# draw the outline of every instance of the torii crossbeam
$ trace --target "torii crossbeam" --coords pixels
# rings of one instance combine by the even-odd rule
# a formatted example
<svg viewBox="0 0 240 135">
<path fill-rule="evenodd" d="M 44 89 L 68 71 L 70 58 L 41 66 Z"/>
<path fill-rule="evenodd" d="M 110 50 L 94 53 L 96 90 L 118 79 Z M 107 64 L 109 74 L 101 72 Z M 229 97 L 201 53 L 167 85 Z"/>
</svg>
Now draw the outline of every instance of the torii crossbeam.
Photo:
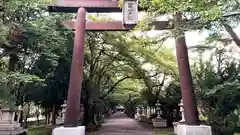
<svg viewBox="0 0 240 135">
<path fill-rule="evenodd" d="M 123 26 L 122 21 L 107 21 L 109 22 L 103 21 L 87 21 L 86 24 L 86 30 L 89 31 L 128 31 L 133 29 L 135 27 L 131 26 Z M 155 30 L 164 30 L 171 29 L 174 27 L 169 25 L 169 21 L 156 21 L 150 24 L 150 25 L 154 26 Z M 67 28 L 72 30 L 75 31 L 76 21 L 77 20 L 64 20 L 66 21 L 62 21 L 63 25 Z"/>
</svg>

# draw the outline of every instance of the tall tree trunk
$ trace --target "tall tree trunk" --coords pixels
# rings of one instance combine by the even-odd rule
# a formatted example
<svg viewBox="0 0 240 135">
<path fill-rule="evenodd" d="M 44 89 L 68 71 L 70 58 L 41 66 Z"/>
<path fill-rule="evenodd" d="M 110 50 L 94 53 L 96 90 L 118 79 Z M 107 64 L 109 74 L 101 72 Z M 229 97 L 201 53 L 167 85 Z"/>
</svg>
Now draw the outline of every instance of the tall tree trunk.
<svg viewBox="0 0 240 135">
<path fill-rule="evenodd" d="M 47 112 L 47 124 L 50 124 L 51 112 Z"/>
<path fill-rule="evenodd" d="M 40 113 L 39 106 L 38 104 L 36 112 L 37 124 L 39 125 L 40 124 L 39 117 Z"/>
<path fill-rule="evenodd" d="M 48 113 L 46 107 L 45 109 L 44 115 L 45 117 L 45 125 L 49 124 L 48 123 Z"/>
<path fill-rule="evenodd" d="M 30 114 L 30 105 L 32 104 L 28 103 L 27 106 L 27 113 L 25 119 L 24 117 L 24 122 L 23 127 L 26 128 L 28 127 L 27 120 L 29 118 Z"/>
<path fill-rule="evenodd" d="M 24 117 L 23 112 L 24 114 L 23 109 L 24 105 L 22 104 L 21 104 L 20 117 L 19 122 L 22 127 L 23 125 L 23 121 Z"/>
<path fill-rule="evenodd" d="M 89 106 L 87 102 L 85 102 L 87 101 L 83 102 L 84 108 L 84 126 L 87 126 L 89 121 L 88 119 L 89 115 L 88 112 L 89 114 Z"/>
<path fill-rule="evenodd" d="M 52 117 L 51 124 L 54 125 L 56 124 L 56 105 L 54 104 L 52 108 L 52 115 L 51 119 Z"/>
<path fill-rule="evenodd" d="M 176 48 L 177 60 L 180 78 L 180 83 L 182 96 L 184 107 L 185 118 L 186 120 L 186 124 L 191 125 L 198 125 L 199 123 L 199 119 L 197 107 L 196 99 L 193 87 L 192 77 L 189 64 L 188 52 L 186 44 L 184 32 L 183 28 L 184 26 L 181 13 L 176 13 L 174 18 L 176 31 L 175 40 L 176 44 Z"/>
<path fill-rule="evenodd" d="M 21 110 L 20 113 L 20 117 L 19 122 L 22 127 L 23 125 L 23 110 Z"/>
<path fill-rule="evenodd" d="M 9 70 L 11 71 L 15 71 L 16 67 L 16 64 L 18 60 L 18 58 L 16 54 L 10 54 L 9 65 Z"/>
</svg>

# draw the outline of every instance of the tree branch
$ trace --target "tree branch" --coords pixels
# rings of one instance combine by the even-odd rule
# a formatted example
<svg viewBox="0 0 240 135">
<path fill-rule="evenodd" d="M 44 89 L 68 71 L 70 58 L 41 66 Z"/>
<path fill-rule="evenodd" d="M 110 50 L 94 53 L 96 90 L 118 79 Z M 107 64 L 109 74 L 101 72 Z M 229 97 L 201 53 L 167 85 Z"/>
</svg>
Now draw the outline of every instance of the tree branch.
<svg viewBox="0 0 240 135">
<path fill-rule="evenodd" d="M 223 20 L 220 21 L 221 23 L 225 28 L 228 33 L 232 38 L 232 39 L 239 48 L 240 48 L 240 40 L 237 34 L 234 32 L 232 27 L 224 22 Z"/>
<path fill-rule="evenodd" d="M 235 12 L 223 15 L 222 17 L 228 18 L 227 17 L 239 16 L 240 14 L 240 10 L 239 12 Z"/>
<path fill-rule="evenodd" d="M 164 86 L 166 75 L 166 73 L 164 73 L 163 78 L 160 84 L 159 85 L 155 85 L 152 87 L 156 87 L 161 86 L 162 89 L 163 84 Z"/>
<path fill-rule="evenodd" d="M 100 99 L 103 99 L 108 95 L 113 92 L 116 86 L 123 81 L 129 78 L 133 78 L 128 76 L 127 76 L 125 77 L 124 77 L 119 80 L 113 85 L 112 86 L 107 92 L 104 96 L 100 97 Z"/>
<path fill-rule="evenodd" d="M 116 60 L 117 56 L 113 57 L 113 59 L 109 62 L 108 63 L 103 65 L 103 67 L 99 70 L 99 73 L 100 74 L 98 80 L 99 83 L 101 81 L 101 79 L 104 76 L 105 73 L 114 68 L 115 66 L 112 66 L 111 68 L 110 66 Z M 109 67 L 110 67 L 110 68 Z"/>
</svg>

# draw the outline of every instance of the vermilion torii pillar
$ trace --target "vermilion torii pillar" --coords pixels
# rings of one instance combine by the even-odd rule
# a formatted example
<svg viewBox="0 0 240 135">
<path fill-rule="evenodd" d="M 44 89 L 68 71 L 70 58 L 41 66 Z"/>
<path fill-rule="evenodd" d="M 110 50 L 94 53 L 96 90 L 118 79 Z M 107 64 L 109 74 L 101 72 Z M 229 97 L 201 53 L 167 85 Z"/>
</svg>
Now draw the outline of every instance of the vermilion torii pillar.
<svg viewBox="0 0 240 135">
<path fill-rule="evenodd" d="M 85 34 L 85 30 L 94 31 L 124 31 L 133 29 L 135 22 L 125 25 L 121 21 L 103 22 L 86 22 L 86 12 L 119 12 L 123 11 L 118 7 L 118 1 L 114 0 L 58 0 L 56 3 L 49 7 L 49 11 L 54 12 L 77 12 L 78 10 L 77 20 L 71 20 L 63 21 L 63 24 L 67 27 L 75 31 L 75 37 L 73 53 L 72 60 L 72 66 L 68 94 L 67 107 L 65 121 L 64 123 L 65 127 L 73 127 L 77 126 L 80 103 L 81 84 L 83 75 L 84 50 Z M 182 90 L 182 96 L 184 104 L 185 116 L 186 124 L 193 125 L 197 125 L 198 118 L 197 113 L 196 101 L 192 87 L 192 80 L 191 75 L 189 67 L 186 44 L 185 40 L 183 40 L 183 37 L 176 37 L 178 66 L 179 66 L 181 88 Z M 157 31 L 158 30 L 170 29 L 174 27 L 169 25 L 169 21 L 156 21 L 149 25 L 154 25 Z M 187 59 L 187 61 L 183 61 L 183 58 Z M 125 0 L 128 1 L 137 1 L 135 0 Z M 175 24 L 179 22 L 175 22 Z"/>
<path fill-rule="evenodd" d="M 64 122 L 64 126 L 70 126 L 70 127 L 74 126 L 78 126 L 78 118 L 80 111 L 80 105 L 82 82 L 83 78 L 84 56 L 85 33 L 86 25 L 86 12 L 85 8 L 79 8 L 77 16 L 77 20 L 76 27 L 74 42 L 74 47 L 73 51 L 72 62 L 70 78 L 68 94 L 67 105 L 66 112 L 66 116 Z"/>
</svg>

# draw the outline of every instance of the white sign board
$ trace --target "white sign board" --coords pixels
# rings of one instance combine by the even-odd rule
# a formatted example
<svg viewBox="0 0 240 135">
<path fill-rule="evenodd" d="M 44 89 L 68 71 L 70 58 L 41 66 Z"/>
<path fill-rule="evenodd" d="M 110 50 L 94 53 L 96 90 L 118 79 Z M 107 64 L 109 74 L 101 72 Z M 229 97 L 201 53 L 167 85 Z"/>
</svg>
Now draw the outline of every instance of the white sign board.
<svg viewBox="0 0 240 135">
<path fill-rule="evenodd" d="M 123 24 L 137 24 L 138 20 L 138 0 L 124 0 L 123 9 Z"/>
</svg>

